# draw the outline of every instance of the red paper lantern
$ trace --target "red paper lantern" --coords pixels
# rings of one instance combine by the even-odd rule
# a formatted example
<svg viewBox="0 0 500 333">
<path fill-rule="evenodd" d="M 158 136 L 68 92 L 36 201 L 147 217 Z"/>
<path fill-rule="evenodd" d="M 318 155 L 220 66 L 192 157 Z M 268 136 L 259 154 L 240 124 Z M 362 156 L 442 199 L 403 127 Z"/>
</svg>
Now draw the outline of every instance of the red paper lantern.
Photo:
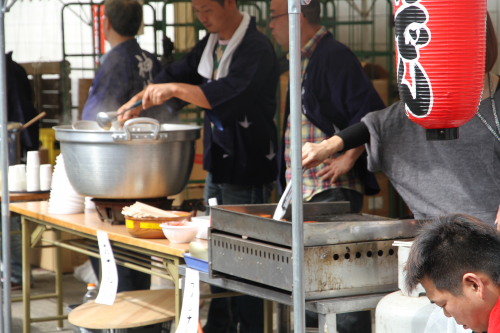
<svg viewBox="0 0 500 333">
<path fill-rule="evenodd" d="M 455 0 L 451 1 L 435 0 L 394 0 L 395 14 L 396 66 L 400 96 L 405 104 L 406 112 L 410 119 L 427 129 L 427 139 L 449 139 L 458 137 L 458 128 L 471 119 L 477 111 L 482 92 L 485 68 L 486 18 L 487 0 Z"/>
</svg>

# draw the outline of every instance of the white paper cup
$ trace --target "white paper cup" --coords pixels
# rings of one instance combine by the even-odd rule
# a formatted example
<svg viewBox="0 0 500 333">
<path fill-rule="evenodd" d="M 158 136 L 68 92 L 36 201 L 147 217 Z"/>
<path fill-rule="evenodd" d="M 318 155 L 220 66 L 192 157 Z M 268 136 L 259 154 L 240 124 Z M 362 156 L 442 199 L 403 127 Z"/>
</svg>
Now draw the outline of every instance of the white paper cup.
<svg viewBox="0 0 500 333">
<path fill-rule="evenodd" d="M 40 191 L 40 167 L 31 165 L 30 167 L 29 164 L 26 168 L 26 187 L 28 192 L 31 192 Z"/>
<path fill-rule="evenodd" d="M 27 161 L 26 166 L 27 168 L 31 166 L 40 166 L 40 159 L 39 152 L 37 151 L 28 151 L 27 154 Z"/>
<path fill-rule="evenodd" d="M 8 183 L 9 191 L 12 192 L 19 192 L 23 191 L 23 184 L 20 178 L 21 178 L 19 174 L 19 168 L 16 167 L 16 165 L 12 165 L 14 166 L 9 166 L 8 171 Z"/>
<path fill-rule="evenodd" d="M 51 186 L 52 176 L 52 165 L 50 164 L 44 164 L 40 165 L 40 190 L 42 191 L 46 191 L 50 190 Z"/>
<path fill-rule="evenodd" d="M 17 176 L 21 185 L 22 190 L 20 191 L 25 192 L 27 191 L 26 176 L 26 165 L 24 164 L 17 164 L 16 166 L 17 172 Z"/>
</svg>

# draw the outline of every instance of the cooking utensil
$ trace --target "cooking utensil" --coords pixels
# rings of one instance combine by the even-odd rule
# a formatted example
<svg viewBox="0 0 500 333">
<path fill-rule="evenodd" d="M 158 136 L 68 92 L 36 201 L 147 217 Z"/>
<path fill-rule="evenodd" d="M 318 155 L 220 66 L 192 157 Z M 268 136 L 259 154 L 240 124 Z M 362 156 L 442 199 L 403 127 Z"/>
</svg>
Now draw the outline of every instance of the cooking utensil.
<svg viewBox="0 0 500 333">
<path fill-rule="evenodd" d="M 281 220 L 286 213 L 286 212 L 291 200 L 292 190 L 292 181 L 289 181 L 279 201 L 273 216 L 273 219 L 277 220 Z M 302 171 L 303 173 L 305 169 L 303 167 Z"/>
<path fill-rule="evenodd" d="M 20 132 L 21 131 L 25 129 L 33 124 L 42 118 L 45 117 L 46 113 L 47 112 L 43 111 L 26 123 L 20 128 Z"/>
<path fill-rule="evenodd" d="M 106 130 L 108 130 L 111 128 L 113 120 L 117 119 L 118 116 L 123 114 L 129 111 L 134 109 L 142 104 L 142 100 L 140 100 L 127 109 L 119 113 L 115 111 L 109 112 L 99 112 L 96 117 L 97 124 L 102 128 Z"/>
<path fill-rule="evenodd" d="M 8 122 L 7 127 L 7 134 L 9 151 L 8 155 L 9 165 L 15 165 L 20 163 L 21 157 L 21 149 L 20 130 L 22 127 L 22 123 L 16 122 Z"/>
<path fill-rule="evenodd" d="M 292 190 L 292 182 L 290 181 L 287 185 L 279 201 L 273 216 L 273 219 L 277 220 L 281 220 L 285 214 L 291 200 Z"/>
<path fill-rule="evenodd" d="M 71 184 L 78 193 L 96 198 L 109 199 L 134 199 L 166 197 L 181 192 L 188 182 L 194 162 L 195 146 L 195 141 L 200 137 L 201 127 L 197 126 L 180 124 L 160 124 L 157 120 L 149 118 L 136 118 L 126 121 L 122 130 L 118 131 L 88 130 L 75 130 L 69 125 L 55 126 L 56 139 L 60 141 L 61 150 L 64 157 L 66 171 Z"/>
<path fill-rule="evenodd" d="M 7 127 L 7 134 L 9 150 L 9 165 L 15 165 L 21 163 L 21 141 L 20 136 L 22 131 L 33 124 L 37 121 L 45 116 L 47 112 L 42 112 L 24 124 L 17 122 L 8 122 Z"/>
</svg>

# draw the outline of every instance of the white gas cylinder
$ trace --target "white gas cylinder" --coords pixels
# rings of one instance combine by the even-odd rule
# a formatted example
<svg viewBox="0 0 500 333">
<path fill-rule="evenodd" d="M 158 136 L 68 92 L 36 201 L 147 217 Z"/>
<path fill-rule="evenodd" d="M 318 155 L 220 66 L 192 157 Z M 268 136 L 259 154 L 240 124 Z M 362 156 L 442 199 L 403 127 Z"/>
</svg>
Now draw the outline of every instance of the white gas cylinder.
<svg viewBox="0 0 500 333">
<path fill-rule="evenodd" d="M 375 320 L 376 326 L 376 333 L 473 333 L 470 329 L 465 330 L 462 326 L 458 325 L 454 319 L 445 316 L 442 309 L 431 303 L 426 296 L 414 297 L 404 295 L 401 291 L 397 291 L 385 296 L 378 304 L 376 308 Z"/>
<path fill-rule="evenodd" d="M 429 299 L 425 296 L 415 297 L 406 296 L 400 291 L 396 291 L 383 297 L 376 307 L 375 321 L 376 325 L 376 333 L 423 333 L 427 324 L 429 317 L 436 307 L 434 304 L 430 303 Z"/>
</svg>

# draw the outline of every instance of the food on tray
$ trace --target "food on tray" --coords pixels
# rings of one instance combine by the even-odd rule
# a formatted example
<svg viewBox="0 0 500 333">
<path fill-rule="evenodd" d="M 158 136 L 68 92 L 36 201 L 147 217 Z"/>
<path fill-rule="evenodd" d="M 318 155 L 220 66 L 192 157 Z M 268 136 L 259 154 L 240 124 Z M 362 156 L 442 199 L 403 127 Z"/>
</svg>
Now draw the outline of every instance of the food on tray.
<svg viewBox="0 0 500 333">
<path fill-rule="evenodd" d="M 272 218 L 272 215 L 271 214 L 257 213 L 259 214 L 254 214 L 260 217 L 268 218 Z"/>
<path fill-rule="evenodd" d="M 180 211 L 165 211 L 152 207 L 159 211 L 155 213 L 155 211 L 150 209 L 150 206 L 137 202 L 135 204 L 123 208 L 122 213 L 125 217 L 127 230 L 132 236 L 140 238 L 165 238 L 164 232 L 160 224 L 166 224 L 170 226 L 174 226 L 183 227 L 191 217 L 191 213 Z"/>
<path fill-rule="evenodd" d="M 172 211 L 168 211 L 157 208 L 140 202 L 137 202 L 132 205 L 123 207 L 122 211 L 122 215 L 136 218 L 155 217 L 153 218 L 162 217 L 170 217 L 175 218 L 179 216 L 178 214 Z"/>
</svg>

